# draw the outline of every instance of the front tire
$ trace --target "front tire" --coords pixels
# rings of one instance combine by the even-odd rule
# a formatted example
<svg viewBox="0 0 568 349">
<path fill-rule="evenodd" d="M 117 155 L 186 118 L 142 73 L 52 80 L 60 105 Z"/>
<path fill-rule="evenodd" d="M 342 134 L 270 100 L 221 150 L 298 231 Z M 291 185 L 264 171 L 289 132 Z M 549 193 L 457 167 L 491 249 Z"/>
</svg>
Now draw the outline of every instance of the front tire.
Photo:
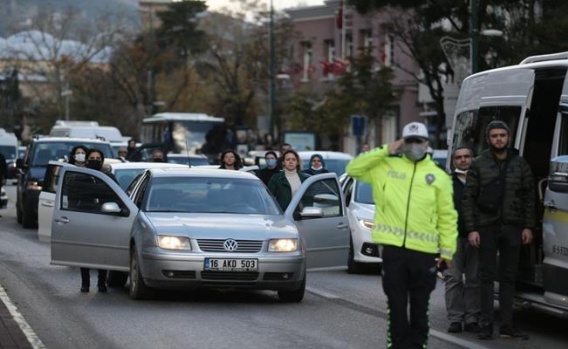
<svg viewBox="0 0 568 349">
<path fill-rule="evenodd" d="M 282 302 L 297 303 L 301 302 L 303 299 L 305 293 L 306 283 L 306 274 L 304 270 L 304 277 L 298 289 L 292 290 L 282 290 L 278 291 L 278 294 L 279 298 Z"/>
<path fill-rule="evenodd" d="M 130 266 L 130 282 L 129 293 L 131 298 L 137 300 L 141 300 L 146 299 L 150 296 L 151 290 L 146 286 L 144 282 L 141 274 L 140 267 L 136 245 L 135 247 L 134 245 L 131 251 Z"/>
</svg>

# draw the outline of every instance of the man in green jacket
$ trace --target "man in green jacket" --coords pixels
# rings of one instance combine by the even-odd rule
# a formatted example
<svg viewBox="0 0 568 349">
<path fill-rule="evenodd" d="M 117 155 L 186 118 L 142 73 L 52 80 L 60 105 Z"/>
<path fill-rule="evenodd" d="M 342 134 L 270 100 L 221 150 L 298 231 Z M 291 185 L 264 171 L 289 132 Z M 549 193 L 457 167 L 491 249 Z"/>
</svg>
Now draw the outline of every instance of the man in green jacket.
<svg viewBox="0 0 568 349">
<path fill-rule="evenodd" d="M 509 129 L 507 124 L 499 120 L 494 120 L 486 127 L 486 138 L 490 148 L 479 155 L 473 162 L 468 172 L 465 189 L 462 201 L 463 218 L 469 241 L 472 246 L 479 248 L 479 274 L 481 294 L 481 328 L 478 338 L 490 340 L 493 336 L 494 283 L 497 273 L 496 259 L 499 254 L 499 276 L 500 336 L 509 338 L 528 339 L 528 335 L 518 330 L 512 323 L 512 311 L 517 269 L 521 244 L 529 244 L 532 240 L 532 231 L 536 224 L 535 199 L 535 188 L 533 176 L 529 164 L 513 150 L 508 148 L 509 142 Z"/>
<path fill-rule="evenodd" d="M 428 311 L 429 297 L 436 284 L 437 256 L 441 256 L 437 263 L 445 262 L 449 265 L 456 247 L 457 233 L 457 213 L 454 207 L 452 182 L 448 174 L 438 167 L 427 153 L 428 145 L 428 134 L 425 124 L 413 122 L 403 128 L 403 138 L 394 142 L 361 154 L 351 161 L 346 168 L 348 175 L 371 185 L 375 207 L 375 225 L 372 235 L 374 242 L 382 245 L 383 273 L 383 289 L 388 299 L 389 315 L 387 341 L 387 348 L 422 348 L 427 346 L 428 332 Z M 410 321 L 408 317 L 408 303 L 410 299 Z M 402 155 L 393 154 L 400 151 Z"/>
</svg>

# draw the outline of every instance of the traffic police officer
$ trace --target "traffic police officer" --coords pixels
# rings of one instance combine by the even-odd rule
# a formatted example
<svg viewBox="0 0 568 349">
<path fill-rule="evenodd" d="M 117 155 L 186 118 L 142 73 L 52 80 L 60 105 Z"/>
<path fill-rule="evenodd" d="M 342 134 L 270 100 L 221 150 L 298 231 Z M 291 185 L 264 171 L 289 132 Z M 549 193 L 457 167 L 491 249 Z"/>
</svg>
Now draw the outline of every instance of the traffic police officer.
<svg viewBox="0 0 568 349">
<path fill-rule="evenodd" d="M 403 127 L 403 138 L 387 145 L 361 154 L 348 164 L 346 171 L 351 177 L 371 184 L 375 206 L 375 227 L 372 233 L 373 240 L 383 246 L 383 289 L 388 299 L 388 319 L 387 348 L 422 348 L 427 346 L 428 334 L 428 307 L 430 294 L 436 284 L 437 263 L 444 262 L 449 265 L 456 247 L 457 231 L 457 214 L 453 202 L 453 191 L 451 179 L 431 158 L 427 153 L 428 145 L 428 134 L 425 124 L 413 122 Z M 410 320 L 406 310 L 410 299 Z M 403 154 L 396 155 L 395 151 Z"/>
</svg>

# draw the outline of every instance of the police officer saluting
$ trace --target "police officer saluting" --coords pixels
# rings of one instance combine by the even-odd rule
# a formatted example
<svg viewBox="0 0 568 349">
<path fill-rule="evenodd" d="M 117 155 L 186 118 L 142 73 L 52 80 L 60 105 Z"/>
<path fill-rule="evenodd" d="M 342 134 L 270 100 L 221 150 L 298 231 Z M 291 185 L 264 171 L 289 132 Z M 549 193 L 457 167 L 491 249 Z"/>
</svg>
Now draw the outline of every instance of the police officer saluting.
<svg viewBox="0 0 568 349">
<path fill-rule="evenodd" d="M 388 299 L 389 316 L 388 323 L 387 348 L 420 348 L 427 347 L 428 333 L 428 308 L 430 294 L 436 285 L 437 255 L 442 256 L 438 263 L 444 262 L 450 265 L 456 244 L 457 234 L 457 214 L 453 204 L 452 183 L 449 176 L 433 162 L 427 153 L 428 143 L 428 134 L 425 124 L 413 122 L 403 127 L 403 139 L 394 142 L 361 154 L 348 164 L 346 171 L 352 177 L 372 185 L 375 208 L 375 227 L 372 234 L 373 240 L 383 246 L 383 289 Z M 411 312 L 408 319 L 408 303 L 410 299 Z M 391 155 L 398 151 L 402 151 L 402 155 Z"/>
</svg>

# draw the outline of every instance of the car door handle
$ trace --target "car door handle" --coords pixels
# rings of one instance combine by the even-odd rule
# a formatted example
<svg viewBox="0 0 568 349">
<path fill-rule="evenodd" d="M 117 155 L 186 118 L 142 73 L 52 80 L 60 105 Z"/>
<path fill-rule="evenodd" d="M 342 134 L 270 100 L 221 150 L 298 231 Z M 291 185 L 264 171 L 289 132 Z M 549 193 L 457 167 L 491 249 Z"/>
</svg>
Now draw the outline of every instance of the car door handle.
<svg viewBox="0 0 568 349">
<path fill-rule="evenodd" d="M 56 218 L 53 220 L 57 223 L 67 224 L 69 221 L 70 220 L 66 217 L 62 217 L 60 218 Z"/>
<path fill-rule="evenodd" d="M 50 201 L 51 202 L 41 202 L 41 205 L 45 207 L 54 207 L 54 203 Z"/>
<path fill-rule="evenodd" d="M 544 206 L 551 210 L 556 210 L 556 208 L 554 200 L 549 200 L 551 201 L 546 201 L 543 203 L 543 207 Z"/>
<path fill-rule="evenodd" d="M 337 226 L 338 229 L 346 229 L 350 226 L 348 224 L 340 223 Z"/>
</svg>

